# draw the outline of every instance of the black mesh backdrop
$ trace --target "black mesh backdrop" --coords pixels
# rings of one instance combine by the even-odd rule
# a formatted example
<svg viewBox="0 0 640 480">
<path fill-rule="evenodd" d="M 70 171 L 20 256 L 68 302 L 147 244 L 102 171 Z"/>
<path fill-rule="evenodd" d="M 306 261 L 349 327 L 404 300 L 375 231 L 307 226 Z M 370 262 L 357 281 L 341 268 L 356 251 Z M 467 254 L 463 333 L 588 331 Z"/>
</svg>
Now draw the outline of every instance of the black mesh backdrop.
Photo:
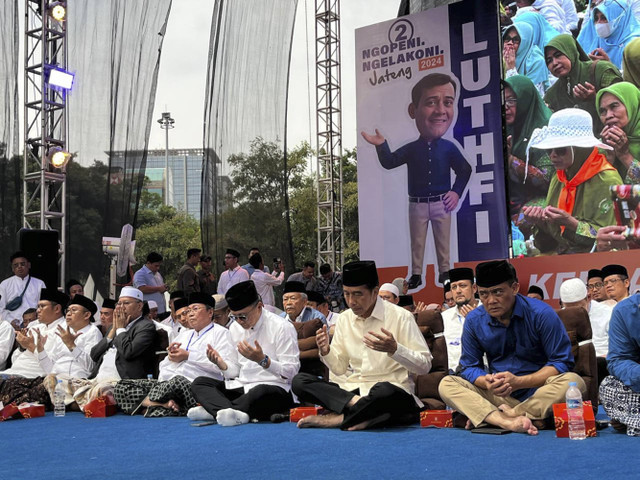
<svg viewBox="0 0 640 480">
<path fill-rule="evenodd" d="M 226 226 L 221 223 L 219 212 L 222 206 L 217 202 L 230 174 L 226 159 L 233 154 L 249 152 L 249 143 L 259 136 L 268 141 L 281 141 L 285 138 L 286 96 L 288 68 L 297 0 L 215 0 L 211 31 L 205 100 L 204 143 L 205 154 L 203 158 L 201 220 L 203 249 L 218 260 L 222 258 L 221 238 Z M 213 264 L 219 266 L 219 260 Z"/>
<path fill-rule="evenodd" d="M 74 162 L 84 167 L 93 166 L 95 159 L 102 162 L 109 168 L 95 168 L 90 173 L 79 168 L 69 170 L 68 184 L 69 194 L 68 212 L 67 277 L 86 278 L 86 262 L 77 262 L 79 258 L 102 258 L 100 239 L 102 235 L 119 237 L 122 225 L 128 223 L 135 226 L 139 196 L 143 184 L 147 145 L 151 126 L 161 48 L 172 0 L 77 0 L 69 4 L 68 41 L 68 68 L 76 73 L 76 82 L 69 97 L 69 149 L 77 155 Z M 94 227 L 96 222 L 100 222 L 100 230 L 87 239 L 87 226 Z M 92 189 L 91 184 L 100 181 L 99 187 Z M 104 273 L 94 271 L 94 279 Z"/>
<path fill-rule="evenodd" d="M 139 153 L 146 150 L 151 126 L 161 48 L 172 0 L 117 0 L 103 1 L 83 0 L 72 5 L 69 35 L 69 64 L 77 73 L 78 83 L 71 100 L 69 113 L 70 123 L 69 145 L 78 155 L 79 162 L 83 165 L 91 164 L 94 158 L 104 158 L 104 152 L 108 152 L 111 180 L 108 184 L 105 223 L 105 234 L 119 237 L 121 226 L 126 223 L 135 224 L 139 196 L 143 181 L 146 156 Z"/>
<path fill-rule="evenodd" d="M 5 0 L 0 11 L 0 76 L 0 242 L 2 246 L 0 258 L 0 280 L 11 274 L 10 264 L 8 257 L 12 251 L 17 249 L 16 233 L 22 225 L 21 194 L 22 186 L 21 181 L 22 161 L 15 155 L 19 152 L 18 129 L 18 53 L 19 40 L 18 25 L 19 18 L 18 13 L 17 0 Z"/>
</svg>

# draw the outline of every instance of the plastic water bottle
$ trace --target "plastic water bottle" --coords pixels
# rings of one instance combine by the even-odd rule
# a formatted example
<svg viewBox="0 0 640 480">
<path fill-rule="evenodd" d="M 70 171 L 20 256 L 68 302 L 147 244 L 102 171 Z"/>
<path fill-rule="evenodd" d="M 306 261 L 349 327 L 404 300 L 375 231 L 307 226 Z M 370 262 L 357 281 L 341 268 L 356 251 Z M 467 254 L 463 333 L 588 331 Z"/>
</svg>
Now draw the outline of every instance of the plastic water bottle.
<svg viewBox="0 0 640 480">
<path fill-rule="evenodd" d="M 584 417 L 583 412 L 583 405 L 581 392 L 577 387 L 576 382 L 570 382 L 566 395 L 566 403 L 568 419 L 569 438 L 573 440 L 582 440 L 586 438 Z"/>
<path fill-rule="evenodd" d="M 54 417 L 65 417 L 65 390 L 63 385 L 62 380 L 58 380 L 57 384 L 54 391 Z"/>
</svg>

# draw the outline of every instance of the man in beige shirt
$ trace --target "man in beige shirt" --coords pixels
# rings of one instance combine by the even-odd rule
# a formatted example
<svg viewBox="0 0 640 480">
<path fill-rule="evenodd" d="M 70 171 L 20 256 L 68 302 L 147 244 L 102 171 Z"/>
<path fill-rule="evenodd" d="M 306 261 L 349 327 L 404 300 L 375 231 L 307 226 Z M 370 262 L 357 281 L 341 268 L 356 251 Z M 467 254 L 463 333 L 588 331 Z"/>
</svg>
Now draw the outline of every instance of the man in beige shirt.
<svg viewBox="0 0 640 480">
<path fill-rule="evenodd" d="M 327 415 L 306 417 L 298 422 L 298 427 L 339 427 L 345 430 L 358 430 L 383 426 L 408 424 L 417 421 L 419 409 L 423 406 L 414 394 L 415 386 L 414 379 L 416 375 L 428 373 L 431 367 L 431 354 L 412 314 L 378 297 L 378 277 L 374 261 L 357 261 L 345 265 L 343 269 L 343 287 L 345 300 L 350 308 L 340 315 L 331 344 L 326 325 L 317 331 L 316 338 L 321 360 L 327 365 L 333 374 L 340 375 L 347 374 L 342 387 L 309 374 L 301 373 L 294 378 L 292 388 L 300 400 L 323 406 L 333 412 Z"/>
</svg>

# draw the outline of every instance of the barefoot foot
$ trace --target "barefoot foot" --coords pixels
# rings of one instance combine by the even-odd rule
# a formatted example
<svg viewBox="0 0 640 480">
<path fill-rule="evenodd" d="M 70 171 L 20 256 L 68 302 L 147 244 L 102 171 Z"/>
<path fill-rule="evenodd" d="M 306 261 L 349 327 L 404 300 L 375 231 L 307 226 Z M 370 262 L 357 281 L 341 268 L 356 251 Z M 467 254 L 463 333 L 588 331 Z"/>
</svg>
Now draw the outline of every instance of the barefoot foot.
<svg viewBox="0 0 640 480">
<path fill-rule="evenodd" d="M 335 428 L 339 427 L 342 423 L 345 415 L 334 413 L 323 415 L 314 415 L 302 418 L 298 421 L 297 426 L 299 428 Z"/>
</svg>

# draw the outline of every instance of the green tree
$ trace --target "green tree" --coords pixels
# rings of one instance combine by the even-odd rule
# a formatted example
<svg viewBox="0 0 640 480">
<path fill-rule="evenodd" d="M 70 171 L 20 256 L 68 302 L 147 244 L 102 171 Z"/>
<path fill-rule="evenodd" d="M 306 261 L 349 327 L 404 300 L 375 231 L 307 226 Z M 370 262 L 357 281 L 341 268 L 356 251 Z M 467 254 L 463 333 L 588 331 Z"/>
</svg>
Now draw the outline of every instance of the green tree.
<svg viewBox="0 0 640 480">
<path fill-rule="evenodd" d="M 345 263 L 359 259 L 359 233 L 358 200 L 357 170 L 356 159 L 356 148 L 345 151 L 342 158 L 343 180 L 343 214 L 344 242 L 345 246 L 344 259 Z"/>
<path fill-rule="evenodd" d="M 234 247 L 241 252 L 248 252 L 250 248 L 256 246 L 260 248 L 268 265 L 270 257 L 290 258 L 290 254 L 287 239 L 287 231 L 285 205 L 285 175 L 283 171 L 284 157 L 281 147 L 275 142 L 267 142 L 258 137 L 251 144 L 249 153 L 233 155 L 228 159 L 231 168 L 233 206 L 221 214 L 221 228 L 224 247 Z M 287 154 L 287 174 L 288 191 L 292 196 L 309 182 L 304 178 L 304 172 L 311 150 L 308 144 L 302 143 Z M 292 233 L 295 239 L 294 225 L 296 221 L 292 218 Z M 295 256 L 295 263 L 301 263 L 302 259 Z M 292 270 L 294 265 L 287 264 L 287 270 Z"/>
<path fill-rule="evenodd" d="M 145 208 L 139 210 L 139 218 L 153 219 L 136 229 L 136 253 L 137 265 L 134 270 L 140 269 L 144 265 L 147 254 L 153 251 L 160 253 L 164 258 L 161 272 L 171 291 L 176 287 L 178 270 L 186 262 L 186 253 L 189 248 L 200 248 L 201 242 L 199 223 L 195 218 L 170 206 L 162 206 L 154 215 Z M 159 197 L 162 204 L 161 195 L 146 192 L 144 206 L 157 205 L 157 200 L 153 196 Z"/>
</svg>

